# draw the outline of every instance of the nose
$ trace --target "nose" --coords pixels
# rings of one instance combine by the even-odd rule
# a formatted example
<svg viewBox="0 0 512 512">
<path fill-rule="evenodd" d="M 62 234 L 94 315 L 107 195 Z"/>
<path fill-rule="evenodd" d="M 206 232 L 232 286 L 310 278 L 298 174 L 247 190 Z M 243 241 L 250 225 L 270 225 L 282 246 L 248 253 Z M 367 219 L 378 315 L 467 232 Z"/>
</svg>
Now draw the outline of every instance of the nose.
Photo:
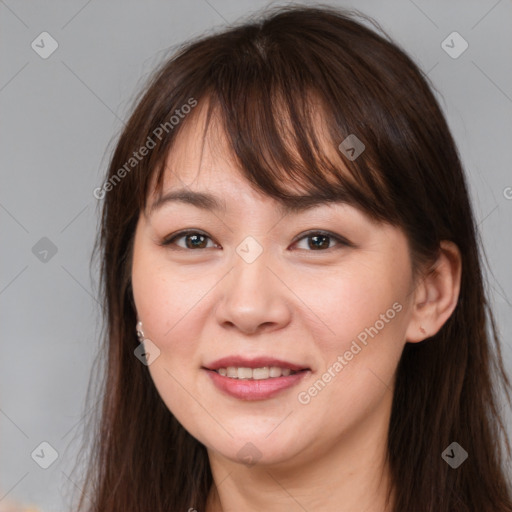
<svg viewBox="0 0 512 512">
<path fill-rule="evenodd" d="M 255 334 L 259 332 L 269 332 L 283 328 L 291 321 L 291 297 L 292 293 L 283 281 L 276 267 L 262 255 L 250 264 L 237 256 L 234 261 L 234 268 L 223 280 L 221 298 L 216 309 L 216 319 L 223 328 L 237 330 L 246 334 Z"/>
</svg>

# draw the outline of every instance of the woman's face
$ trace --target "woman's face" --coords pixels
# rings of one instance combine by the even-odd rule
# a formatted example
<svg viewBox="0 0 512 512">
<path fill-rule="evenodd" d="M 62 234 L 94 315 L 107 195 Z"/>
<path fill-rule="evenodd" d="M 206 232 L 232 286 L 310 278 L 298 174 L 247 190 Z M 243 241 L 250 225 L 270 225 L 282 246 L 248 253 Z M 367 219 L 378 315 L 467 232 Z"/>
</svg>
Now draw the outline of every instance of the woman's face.
<svg viewBox="0 0 512 512">
<path fill-rule="evenodd" d="M 163 194 L 182 190 L 214 196 L 218 209 L 208 202 L 166 201 L 146 216 L 141 215 L 136 229 L 132 273 L 132 285 L 137 312 L 145 334 L 161 352 L 148 367 L 160 396 L 181 425 L 209 449 L 231 460 L 274 464 L 311 459 L 347 443 L 358 433 L 368 435 L 388 424 L 394 373 L 404 345 L 411 310 L 413 283 L 407 241 L 401 229 L 373 222 L 360 211 L 343 203 L 321 204 L 302 211 L 283 213 L 277 201 L 254 190 L 238 171 L 221 137 L 209 137 L 203 148 L 201 123 L 187 123 L 168 159 Z M 254 371 L 251 379 L 235 379 L 210 370 L 216 367 L 244 367 L 241 371 L 230 368 L 227 375 L 252 376 L 248 367 L 285 367 Z M 194 233 L 178 235 L 168 247 L 159 244 L 186 229 Z M 293 366 L 304 371 L 286 377 L 286 367 Z M 214 362 L 231 356 L 232 362 Z"/>
</svg>

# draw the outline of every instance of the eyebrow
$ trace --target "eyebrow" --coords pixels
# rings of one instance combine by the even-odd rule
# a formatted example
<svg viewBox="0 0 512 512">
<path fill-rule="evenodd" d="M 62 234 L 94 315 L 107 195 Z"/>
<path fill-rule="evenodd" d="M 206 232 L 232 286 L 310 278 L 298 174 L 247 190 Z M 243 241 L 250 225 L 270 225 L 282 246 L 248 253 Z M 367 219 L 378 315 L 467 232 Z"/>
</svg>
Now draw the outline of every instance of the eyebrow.
<svg viewBox="0 0 512 512">
<path fill-rule="evenodd" d="M 192 191 L 187 189 L 179 189 L 168 192 L 157 199 L 151 206 L 148 214 L 151 215 L 157 210 L 170 203 L 179 203 L 188 204 L 207 211 L 226 211 L 226 203 L 219 198 L 209 193 L 205 192 Z M 311 195 L 296 195 L 280 201 L 279 211 L 283 214 L 298 213 L 311 209 L 325 205 L 327 203 L 334 203 L 347 204 L 348 200 L 341 198 L 326 197 L 322 195 L 313 194 Z"/>
</svg>

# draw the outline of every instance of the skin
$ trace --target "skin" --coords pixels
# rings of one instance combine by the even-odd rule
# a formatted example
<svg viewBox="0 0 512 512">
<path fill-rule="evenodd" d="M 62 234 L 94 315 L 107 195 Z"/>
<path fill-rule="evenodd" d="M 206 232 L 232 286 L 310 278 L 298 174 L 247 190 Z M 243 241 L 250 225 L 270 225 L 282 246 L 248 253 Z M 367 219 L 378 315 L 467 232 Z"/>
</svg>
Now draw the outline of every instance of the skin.
<svg viewBox="0 0 512 512">
<path fill-rule="evenodd" d="M 150 215 L 141 215 L 135 233 L 132 273 L 132 285 L 138 317 L 142 322 L 144 333 L 161 351 L 148 370 L 165 404 L 187 431 L 207 447 L 215 484 L 209 495 L 207 512 L 248 511 L 317 510 L 337 512 L 380 512 L 392 509 L 385 506 L 386 486 L 390 483 L 388 467 L 385 463 L 386 444 L 396 368 L 406 341 L 419 342 L 437 332 L 456 306 L 460 279 L 460 256 L 455 245 L 443 241 L 441 255 L 428 277 L 414 281 L 407 240 L 401 229 L 377 223 L 358 210 L 345 204 L 322 205 L 298 214 L 281 215 L 277 201 L 254 190 L 238 169 L 219 130 L 210 130 L 203 148 L 202 141 L 203 112 L 184 126 L 168 159 L 163 192 L 183 187 L 212 194 L 225 201 L 225 211 L 206 211 L 189 204 L 169 202 Z M 202 366 L 226 355 L 271 356 L 312 368 L 301 383 L 268 400 L 246 401 L 227 396 L 214 387 Z M 397 302 L 402 308 L 366 345 L 306 404 L 298 402 L 298 393 L 306 391 L 344 354 L 362 331 L 373 325 Z M 163 247 L 157 243 L 186 228 L 206 233 L 205 248 L 186 248 L 187 237 L 176 238 L 174 246 Z M 264 252 L 250 265 L 235 250 L 248 235 L 257 240 Z M 315 250 L 310 237 L 319 229 L 348 239 L 350 247 L 327 237 L 328 248 Z M 249 442 L 257 448 L 256 464 L 247 465 L 237 453 Z"/>
</svg>

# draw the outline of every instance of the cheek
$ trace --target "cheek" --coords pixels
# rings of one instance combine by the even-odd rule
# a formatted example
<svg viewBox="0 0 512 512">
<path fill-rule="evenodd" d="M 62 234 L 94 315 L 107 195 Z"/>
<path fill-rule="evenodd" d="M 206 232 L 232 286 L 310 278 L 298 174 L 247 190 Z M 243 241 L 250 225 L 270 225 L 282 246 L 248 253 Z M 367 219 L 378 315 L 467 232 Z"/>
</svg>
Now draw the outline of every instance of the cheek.
<svg viewBox="0 0 512 512">
<path fill-rule="evenodd" d="M 399 271 L 406 262 L 397 261 L 395 266 L 392 262 L 382 262 L 358 268 L 324 281 L 323 293 L 318 288 L 309 297 L 308 304 L 325 323 L 322 336 L 315 337 L 315 341 L 323 364 L 310 388 L 300 388 L 304 393 L 301 403 L 316 402 L 315 408 L 327 408 L 341 421 L 350 421 L 346 411 L 351 411 L 350 417 L 355 418 L 374 405 L 392 385 L 393 376 L 404 346 L 407 321 L 406 301 L 409 284 L 407 273 Z"/>
<path fill-rule="evenodd" d="M 165 253 L 161 248 L 157 250 L 144 246 L 142 242 L 137 243 L 136 239 L 132 269 L 132 286 L 135 305 L 139 318 L 143 323 L 145 335 L 157 344 L 161 349 L 172 348 L 187 348 L 187 344 L 177 344 L 176 339 L 184 329 L 193 330 L 194 326 L 189 320 L 189 313 L 204 294 L 204 279 L 195 277 L 183 268 L 177 268 L 175 264 L 165 258 Z"/>
<path fill-rule="evenodd" d="M 187 426 L 189 431 L 195 429 L 190 425 L 191 397 L 186 390 L 192 389 L 191 374 L 201 365 L 197 357 L 198 352 L 199 328 L 197 323 L 191 321 L 195 310 L 194 306 L 204 293 L 200 293 L 202 288 L 197 281 L 177 278 L 177 274 L 150 255 L 139 254 L 134 260 L 132 275 L 132 286 L 137 312 L 143 323 L 145 336 L 151 340 L 160 350 L 160 354 L 148 368 L 156 389 L 169 410 L 173 413 L 180 423 Z"/>
<path fill-rule="evenodd" d="M 386 407 L 391 407 L 394 374 L 403 349 L 404 311 L 397 302 L 393 303 L 384 299 L 382 303 L 366 301 L 366 308 L 362 309 L 353 305 L 348 307 L 331 322 L 330 326 L 336 332 L 336 336 L 324 337 L 320 351 L 323 365 L 309 382 L 298 389 L 296 398 L 303 420 L 301 427 L 305 436 L 314 437 L 320 429 L 327 438 L 338 437 L 361 427 L 365 419 L 381 413 L 384 419 Z M 384 315 L 385 320 L 381 319 L 380 314 Z M 393 310 L 393 304 L 399 307 Z"/>
<path fill-rule="evenodd" d="M 198 338 L 195 331 L 196 322 L 191 322 L 194 307 L 200 300 L 204 293 L 203 287 L 197 281 L 191 280 L 178 279 L 175 275 L 171 276 L 169 271 L 153 266 L 151 271 L 142 273 L 133 272 L 133 284 L 134 298 L 139 316 L 143 323 L 145 335 L 158 345 L 162 353 L 172 353 L 174 358 L 185 357 L 194 351 L 194 340 Z"/>
<path fill-rule="evenodd" d="M 400 303 L 403 296 L 402 290 L 407 290 L 407 279 L 386 266 L 386 261 L 365 266 L 356 261 L 351 267 L 334 272 L 330 275 L 323 276 L 321 280 L 305 277 L 296 282 L 294 289 L 299 297 L 304 297 L 304 302 L 315 315 L 308 315 L 312 320 L 308 325 L 321 324 L 316 332 L 315 340 L 322 352 L 332 360 L 334 354 L 338 355 L 350 349 L 351 342 L 359 337 L 364 343 L 365 337 L 371 338 L 367 330 L 376 335 L 375 326 L 380 338 L 395 339 L 394 334 L 401 329 L 400 322 L 395 321 L 401 317 L 397 310 L 400 306 L 393 307 L 393 303 Z"/>
</svg>

